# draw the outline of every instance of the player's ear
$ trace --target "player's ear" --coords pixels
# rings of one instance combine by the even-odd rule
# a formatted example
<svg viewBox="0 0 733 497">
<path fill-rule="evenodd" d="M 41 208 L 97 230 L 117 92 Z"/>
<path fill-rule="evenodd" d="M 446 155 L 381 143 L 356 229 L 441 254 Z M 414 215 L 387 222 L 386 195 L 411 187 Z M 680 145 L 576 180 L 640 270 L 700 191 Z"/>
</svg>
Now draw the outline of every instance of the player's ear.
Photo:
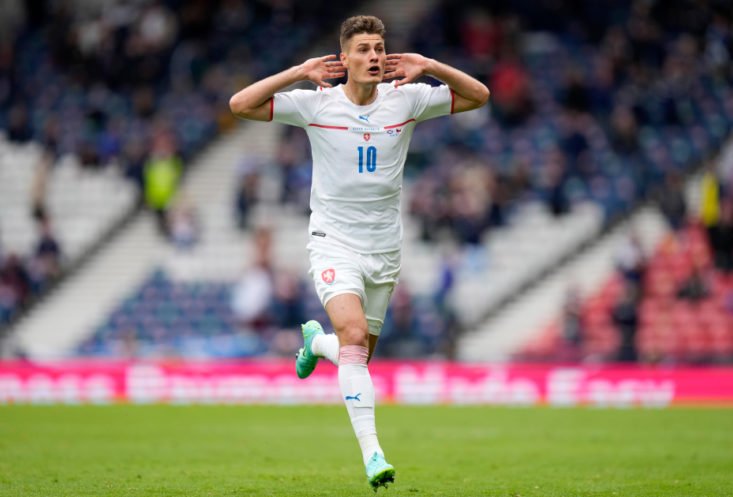
<svg viewBox="0 0 733 497">
<path fill-rule="evenodd" d="M 347 62 L 347 57 L 346 53 L 342 52 L 340 52 L 339 56 L 340 60 L 344 66 L 345 67 L 347 67 L 346 60 Z"/>
</svg>

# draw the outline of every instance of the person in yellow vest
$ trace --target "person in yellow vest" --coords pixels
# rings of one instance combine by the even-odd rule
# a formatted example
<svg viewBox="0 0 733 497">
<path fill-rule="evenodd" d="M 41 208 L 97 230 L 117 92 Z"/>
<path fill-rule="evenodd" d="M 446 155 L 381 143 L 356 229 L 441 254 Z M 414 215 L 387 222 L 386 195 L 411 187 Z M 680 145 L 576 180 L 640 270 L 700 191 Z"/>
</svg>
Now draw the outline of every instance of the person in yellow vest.
<svg viewBox="0 0 733 497">
<path fill-rule="evenodd" d="M 718 268 L 721 257 L 719 243 L 719 224 L 721 209 L 720 188 L 720 184 L 714 164 L 710 163 L 707 167 L 701 181 L 700 214 L 701 221 L 707 233 L 709 246 L 713 256 L 713 261 Z"/>
<path fill-rule="evenodd" d="M 703 225 L 707 228 L 717 225 L 720 214 L 720 186 L 714 166 L 710 165 L 706 169 L 701 182 L 701 205 L 700 214 Z"/>
<path fill-rule="evenodd" d="M 145 165 L 144 176 L 144 188 L 145 202 L 148 208 L 155 213 L 160 231 L 163 236 L 168 237 L 168 210 L 177 193 L 182 171 L 182 162 L 176 153 L 173 141 L 166 136 L 155 140 L 150 157 Z"/>
</svg>

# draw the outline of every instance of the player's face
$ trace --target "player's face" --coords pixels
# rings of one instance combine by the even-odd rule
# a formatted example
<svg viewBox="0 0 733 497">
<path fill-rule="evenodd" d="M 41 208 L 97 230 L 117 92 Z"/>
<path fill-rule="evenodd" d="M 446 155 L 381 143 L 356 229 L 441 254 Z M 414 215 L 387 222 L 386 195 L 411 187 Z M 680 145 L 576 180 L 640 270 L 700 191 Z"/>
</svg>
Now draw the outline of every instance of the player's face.
<svg viewBox="0 0 733 497">
<path fill-rule="evenodd" d="M 384 40 L 381 35 L 373 34 L 358 34 L 353 36 L 346 46 L 346 52 L 341 54 L 341 58 L 342 62 L 348 71 L 349 78 L 360 84 L 379 84 L 383 79 L 386 61 L 386 54 Z"/>
</svg>

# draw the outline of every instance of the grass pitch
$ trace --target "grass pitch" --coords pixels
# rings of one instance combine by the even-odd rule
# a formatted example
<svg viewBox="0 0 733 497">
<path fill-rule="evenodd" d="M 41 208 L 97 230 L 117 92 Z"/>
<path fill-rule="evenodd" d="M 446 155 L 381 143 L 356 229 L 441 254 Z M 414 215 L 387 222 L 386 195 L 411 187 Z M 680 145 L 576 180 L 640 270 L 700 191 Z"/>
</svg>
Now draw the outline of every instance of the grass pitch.
<svg viewBox="0 0 733 497">
<path fill-rule="evenodd" d="M 365 478 L 359 452 L 344 407 L 146 406 L 0 406 L 0 496 L 155 496 L 373 496 Z M 554 496 L 705 496 L 716 497 L 733 495 L 733 409 L 614 410 L 528 408 L 380 406 L 376 415 L 382 443 L 397 471 L 396 484 L 378 493 L 383 496 L 500 496 L 511 497 Z"/>
</svg>

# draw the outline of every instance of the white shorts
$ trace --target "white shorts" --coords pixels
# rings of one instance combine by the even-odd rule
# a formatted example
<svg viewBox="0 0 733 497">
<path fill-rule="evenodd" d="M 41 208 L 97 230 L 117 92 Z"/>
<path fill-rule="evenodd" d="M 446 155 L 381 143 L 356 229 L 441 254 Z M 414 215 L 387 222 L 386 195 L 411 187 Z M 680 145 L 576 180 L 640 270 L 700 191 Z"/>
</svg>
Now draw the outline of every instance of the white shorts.
<svg viewBox="0 0 733 497">
<path fill-rule="evenodd" d="M 354 251 L 342 244 L 331 240 L 317 239 L 312 236 L 307 248 L 311 264 L 309 272 L 314 281 L 317 294 L 324 308 L 330 299 L 340 294 L 351 293 L 360 297 L 365 314 L 370 334 L 378 336 L 381 331 L 391 295 L 398 280 L 401 267 L 401 251 L 372 254 L 362 254 Z"/>
</svg>

